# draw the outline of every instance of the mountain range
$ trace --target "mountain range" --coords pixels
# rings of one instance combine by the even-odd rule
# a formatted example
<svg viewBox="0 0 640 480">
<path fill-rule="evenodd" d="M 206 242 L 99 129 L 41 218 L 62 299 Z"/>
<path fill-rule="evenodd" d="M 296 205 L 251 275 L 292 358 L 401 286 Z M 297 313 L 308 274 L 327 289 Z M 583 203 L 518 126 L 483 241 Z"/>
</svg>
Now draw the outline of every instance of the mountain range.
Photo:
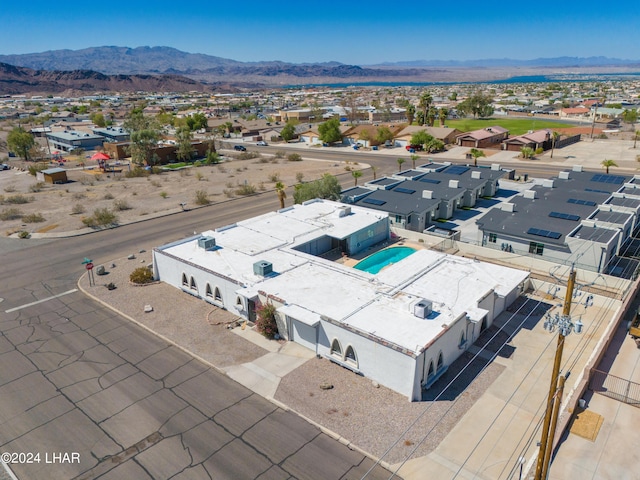
<svg viewBox="0 0 640 480">
<path fill-rule="evenodd" d="M 136 47 L 101 46 L 75 50 L 56 50 L 31 54 L 0 55 L 0 93 L 9 94 L 32 92 L 60 92 L 66 89 L 85 91 L 214 91 L 291 85 L 335 83 L 416 82 L 480 82 L 503 79 L 512 76 L 567 71 L 604 72 L 627 71 L 640 68 L 640 61 L 625 60 L 603 57 L 579 58 L 575 57 L 542 58 L 531 60 L 496 59 L 460 61 L 425 60 L 390 62 L 370 66 L 348 65 L 336 62 L 294 64 L 280 61 L 244 62 L 210 55 L 189 53 L 169 47 Z"/>
</svg>

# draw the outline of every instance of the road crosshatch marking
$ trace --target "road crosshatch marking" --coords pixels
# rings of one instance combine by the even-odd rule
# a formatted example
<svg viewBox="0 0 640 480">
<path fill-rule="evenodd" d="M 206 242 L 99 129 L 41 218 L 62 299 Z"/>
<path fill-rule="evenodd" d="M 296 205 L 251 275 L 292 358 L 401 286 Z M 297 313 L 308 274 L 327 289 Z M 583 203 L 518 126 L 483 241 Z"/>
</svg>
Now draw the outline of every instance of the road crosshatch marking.
<svg viewBox="0 0 640 480">
<path fill-rule="evenodd" d="M 79 289 L 72 289 L 65 292 L 55 295 L 33 302 L 16 307 L 6 310 L 5 309 L 5 313 L 9 313 L 33 306 L 54 299 L 73 293 L 77 292 Z"/>
</svg>

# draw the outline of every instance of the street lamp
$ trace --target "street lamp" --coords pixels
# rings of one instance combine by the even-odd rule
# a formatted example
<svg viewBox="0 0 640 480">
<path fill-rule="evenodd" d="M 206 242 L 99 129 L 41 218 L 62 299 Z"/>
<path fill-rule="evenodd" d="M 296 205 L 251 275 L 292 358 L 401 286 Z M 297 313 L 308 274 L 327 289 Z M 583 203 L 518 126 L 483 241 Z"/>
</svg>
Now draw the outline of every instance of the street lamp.
<svg viewBox="0 0 640 480">
<path fill-rule="evenodd" d="M 579 320 L 573 323 L 570 316 L 571 302 L 575 282 L 576 272 L 572 268 L 567 285 L 567 289 L 562 314 L 551 315 L 547 314 L 543 325 L 546 330 L 551 333 L 558 331 L 558 338 L 555 357 L 546 408 L 542 434 L 535 475 L 535 480 L 542 480 L 547 478 L 548 469 L 553 446 L 553 442 L 566 376 L 559 377 L 565 337 L 573 331 L 579 335 L 583 329 L 583 323 Z"/>
</svg>

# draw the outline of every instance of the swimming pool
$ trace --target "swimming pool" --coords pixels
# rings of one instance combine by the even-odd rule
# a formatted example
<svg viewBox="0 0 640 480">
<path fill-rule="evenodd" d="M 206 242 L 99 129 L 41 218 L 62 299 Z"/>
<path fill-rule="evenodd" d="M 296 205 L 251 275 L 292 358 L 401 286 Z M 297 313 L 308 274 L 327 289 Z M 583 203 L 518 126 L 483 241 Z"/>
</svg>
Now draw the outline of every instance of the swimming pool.
<svg viewBox="0 0 640 480">
<path fill-rule="evenodd" d="M 398 247 L 393 247 L 382 250 L 371 255 L 354 265 L 353 268 L 367 272 L 372 274 L 376 274 L 385 267 L 391 264 L 396 263 L 414 253 L 416 249 L 404 246 L 400 246 Z"/>
</svg>

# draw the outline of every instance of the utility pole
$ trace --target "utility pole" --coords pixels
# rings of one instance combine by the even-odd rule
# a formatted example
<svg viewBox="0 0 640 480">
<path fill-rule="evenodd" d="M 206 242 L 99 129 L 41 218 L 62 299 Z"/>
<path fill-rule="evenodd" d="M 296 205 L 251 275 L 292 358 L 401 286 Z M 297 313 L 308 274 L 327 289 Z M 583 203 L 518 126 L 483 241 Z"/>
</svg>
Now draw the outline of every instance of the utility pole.
<svg viewBox="0 0 640 480">
<path fill-rule="evenodd" d="M 579 320 L 575 324 L 571 322 L 570 314 L 571 304 L 575 282 L 576 272 L 572 267 L 568 281 L 562 315 L 557 314 L 553 317 L 548 315 L 544 323 L 545 330 L 552 332 L 558 329 L 558 338 L 552 374 L 548 396 L 535 475 L 535 480 L 546 480 L 550 460 L 553 449 L 553 442 L 555 434 L 555 429 L 562 399 L 562 393 L 566 376 L 561 377 L 559 388 L 558 383 L 565 338 L 573 330 L 580 335 L 583 325 Z"/>
</svg>

